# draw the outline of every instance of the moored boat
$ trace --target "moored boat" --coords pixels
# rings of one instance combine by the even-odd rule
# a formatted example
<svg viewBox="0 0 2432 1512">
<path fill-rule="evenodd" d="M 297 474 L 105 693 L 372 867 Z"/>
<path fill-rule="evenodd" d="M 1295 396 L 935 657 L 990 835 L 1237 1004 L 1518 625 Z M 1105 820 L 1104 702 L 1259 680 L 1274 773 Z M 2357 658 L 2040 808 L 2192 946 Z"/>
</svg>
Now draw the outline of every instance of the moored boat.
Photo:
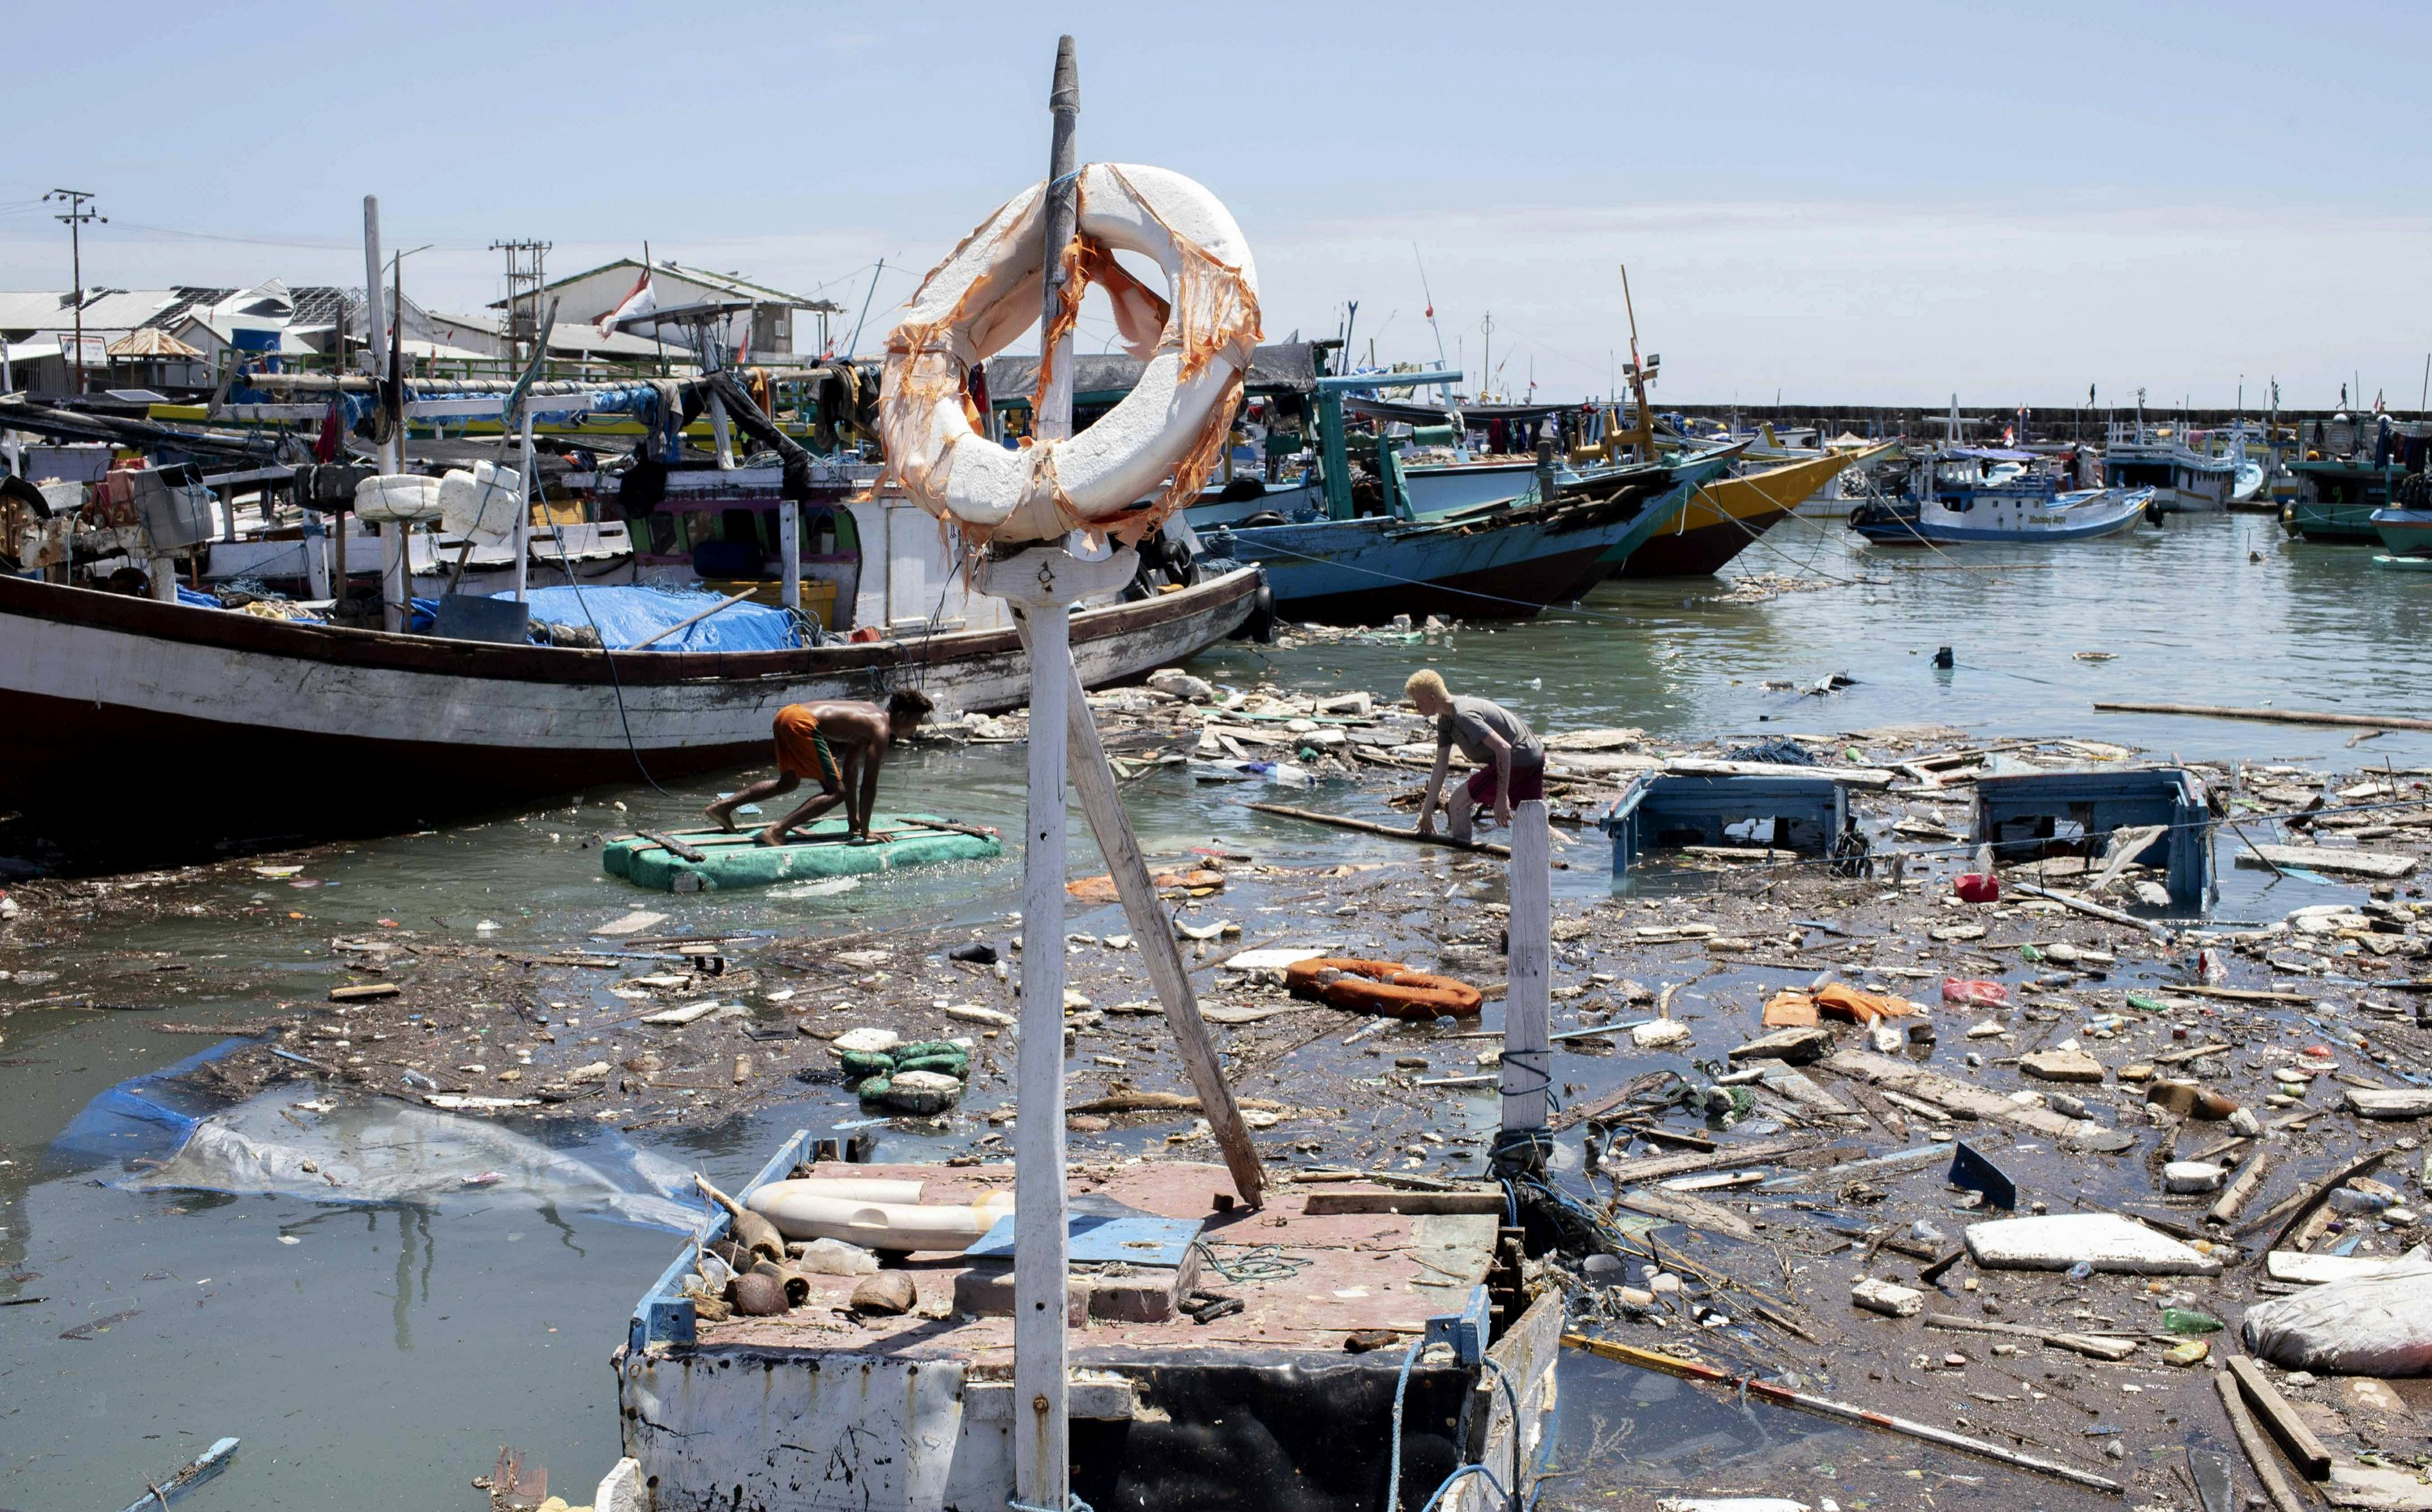
<svg viewBox="0 0 2432 1512">
<path fill-rule="evenodd" d="M 775 710 L 790 703 L 872 696 L 894 687 L 921 686 L 941 710 L 989 711 L 1023 704 L 1029 665 L 1010 620 L 964 623 L 997 603 L 972 594 L 971 614 L 926 578 L 916 588 L 939 613 L 899 628 L 875 640 L 740 653 L 614 652 L 458 640 L 276 620 L 0 576 L 0 806 L 88 830 L 96 823 L 96 792 L 189 793 L 219 834 L 338 833 L 603 784 L 677 777 L 765 757 Z M 1258 605 L 1258 574 L 1245 569 L 1151 597 L 1078 609 L 1072 617 L 1072 654 L 1086 684 L 1116 682 L 1187 657 L 1240 628 Z M 150 827 L 203 816 L 147 801 L 126 821 Z M 327 780 L 343 802 L 300 803 L 298 784 Z"/>
<path fill-rule="evenodd" d="M 2377 466 L 2366 461 L 2296 461 L 2289 465 L 2305 485 L 2305 494 L 2283 506 L 2280 515 L 2283 530 L 2292 537 L 2318 544 L 2370 544 L 2381 538 L 2373 517 L 2391 503 L 2393 487 L 2402 474 L 2396 465 Z"/>
<path fill-rule="evenodd" d="M 2228 507 L 2244 456 L 2198 449 L 2192 436 L 2171 428 L 2148 426 L 2140 412 L 2136 421 L 2111 423 L 2103 459 L 2103 479 L 2111 487 L 2150 490 L 2154 507 L 2164 512 L 2215 512 Z M 2254 487 L 2263 486 L 2258 475 Z"/>
<path fill-rule="evenodd" d="M 2077 540 L 2103 536 L 2131 529 L 2155 508 L 2153 489 L 2115 487 L 2062 490 L 2059 477 L 2049 471 L 2004 472 L 1999 482 L 1990 481 L 1992 467 L 2004 464 L 2028 464 L 2032 457 L 1980 449 L 1954 448 L 1913 461 L 1909 485 L 1900 498 L 1863 503 L 1850 513 L 1849 527 L 1879 544 L 1947 544 Z"/>
<path fill-rule="evenodd" d="M 1629 555 L 1617 576 L 1631 578 L 1710 575 L 1719 570 L 1854 461 L 1851 453 L 1829 453 L 1691 487 L 1673 522 L 1659 530 Z"/>
</svg>

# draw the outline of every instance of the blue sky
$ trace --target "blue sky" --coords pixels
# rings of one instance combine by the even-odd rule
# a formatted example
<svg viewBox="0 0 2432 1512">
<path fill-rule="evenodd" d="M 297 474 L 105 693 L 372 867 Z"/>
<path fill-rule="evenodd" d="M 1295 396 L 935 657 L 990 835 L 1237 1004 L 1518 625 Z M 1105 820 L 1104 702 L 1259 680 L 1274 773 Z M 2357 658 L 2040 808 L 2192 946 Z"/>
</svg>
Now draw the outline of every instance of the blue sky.
<svg viewBox="0 0 2432 1512">
<path fill-rule="evenodd" d="M 2288 403 L 2328 404 L 2351 375 L 2412 409 L 2432 339 L 2421 283 L 2432 263 L 2432 159 L 2419 75 L 2432 49 L 2432 8 L 2396 6 L 1284 6 L 157 5 L 23 8 L 12 18 L 11 151 L 0 168 L 0 288 L 64 287 L 67 238 L 36 197 L 59 184 L 96 191 L 112 222 L 87 240 L 89 283 L 361 281 L 360 196 L 380 193 L 391 246 L 434 246 L 407 263 L 408 290 L 436 309 L 477 307 L 502 290 L 494 238 L 547 237 L 553 274 L 652 249 L 857 307 L 883 256 L 867 348 L 924 269 L 1045 162 L 1047 77 L 1059 30 L 1080 42 L 1083 157 L 1157 163 L 1198 177 L 1232 207 L 1258 255 L 1269 336 L 1335 331 L 1350 299 L 1380 359 L 1435 357 L 1414 251 L 1425 260 L 1445 353 L 1478 373 L 1491 311 L 1498 389 L 1564 398 L 1603 390 L 1627 336 L 1614 264 L 1628 261 L 1644 345 L 1665 358 L 1660 397 L 1677 403 L 1738 401 L 2076 403 L 2086 393 L 2223 405 L 2278 375 Z"/>
</svg>

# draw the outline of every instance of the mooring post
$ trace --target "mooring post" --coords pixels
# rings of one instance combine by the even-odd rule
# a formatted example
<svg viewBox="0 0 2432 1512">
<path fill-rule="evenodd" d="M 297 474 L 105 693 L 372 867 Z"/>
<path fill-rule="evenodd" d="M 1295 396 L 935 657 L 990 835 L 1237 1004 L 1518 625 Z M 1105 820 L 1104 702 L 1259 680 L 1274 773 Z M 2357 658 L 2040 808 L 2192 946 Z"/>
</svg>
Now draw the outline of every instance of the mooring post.
<svg viewBox="0 0 2432 1512">
<path fill-rule="evenodd" d="M 1540 799 L 1514 804 L 1510 840 L 1509 928 L 1505 1043 L 1500 1063 L 1501 1128 L 1506 1136 L 1547 1128 L 1550 1078 L 1549 1019 L 1551 943 L 1550 846 L 1546 805 Z"/>
<path fill-rule="evenodd" d="M 542 497 L 535 470 L 534 417 L 532 400 L 529 394 L 520 408 L 518 467 L 521 479 L 517 510 L 511 535 L 515 557 L 514 590 L 516 603 L 527 602 L 532 502 Z M 562 561 L 564 557 L 562 537 L 559 538 Z"/>
</svg>

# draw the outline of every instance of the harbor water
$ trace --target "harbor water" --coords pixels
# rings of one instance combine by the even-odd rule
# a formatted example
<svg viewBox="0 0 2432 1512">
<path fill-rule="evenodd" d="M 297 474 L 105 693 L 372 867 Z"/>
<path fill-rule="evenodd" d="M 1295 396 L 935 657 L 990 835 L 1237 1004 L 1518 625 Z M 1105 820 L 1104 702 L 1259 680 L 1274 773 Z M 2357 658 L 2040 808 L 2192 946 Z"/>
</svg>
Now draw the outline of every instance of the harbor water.
<svg viewBox="0 0 2432 1512">
<path fill-rule="evenodd" d="M 573 1207 L 498 1196 L 475 1181 L 427 1204 L 368 1207 L 125 1189 L 126 1164 L 55 1143 L 92 1099 L 208 1045 L 154 1032 L 146 1015 L 19 1006 L 0 1033 L 0 1296 L 43 1299 L 0 1312 L 0 1508 L 121 1506 L 222 1434 L 245 1439 L 241 1464 L 197 1505 L 383 1509 L 481 1505 L 468 1483 L 512 1444 L 578 1504 L 618 1453 L 609 1351 L 622 1339 L 628 1309 L 673 1252 L 673 1233 Z M 2205 720 L 2094 712 L 2097 700 L 2171 702 L 2425 717 L 2419 654 L 2432 639 L 2432 577 L 2375 571 L 2369 551 L 2292 544 L 2265 518 L 2180 516 L 2166 530 L 2070 546 L 1929 552 L 1867 549 L 1829 521 L 1786 520 L 1720 579 L 1614 584 L 1529 624 L 1208 652 L 1190 669 L 1221 684 L 1392 694 L 1420 664 L 1526 714 L 1541 730 L 1638 725 L 1655 741 L 1785 736 L 1864 751 L 1863 730 L 1899 724 L 1948 726 L 1969 738 L 2029 736 L 2109 741 L 2187 760 L 2292 762 L 2325 771 L 2432 766 L 2432 735 Z M 294 879 L 218 873 L 175 889 L 143 924 L 88 934 L 70 951 L 8 953 L 8 1002 L 71 994 L 176 1004 L 175 1017 L 231 1022 L 323 997 L 339 972 L 329 941 L 395 924 L 433 939 L 555 949 L 637 905 L 667 913 L 667 929 L 834 934 L 1001 916 L 1017 902 L 1020 858 L 870 879 L 847 891 L 655 897 L 600 875 L 596 836 L 633 827 L 675 828 L 736 776 L 656 789 L 640 781 L 562 806 L 328 849 Z M 1125 786 L 1137 827 L 1152 856 L 1215 842 L 1278 863 L 1410 859 L 1407 847 L 1269 819 L 1239 806 L 1274 790 L 1196 783 L 1177 765 Z M 1744 1420 L 1663 1380 L 1596 1366 L 1565 1387 L 1562 1454 L 1584 1453 L 1596 1434 L 1677 1442 Z M 1019 831 L 1023 774 L 1019 745 L 928 746 L 888 766 L 881 802 Z M 803 1086 L 800 1101 L 695 1134 L 633 1133 L 645 1149 L 729 1184 L 746 1179 L 782 1134 L 859 1116 L 842 1088 Z M 1778 1416 L 1749 1469 L 1880 1453 L 1880 1443 Z M 2274 917 L 2327 890 L 2223 866 L 2222 917 Z M 1558 882 L 1574 898 L 1610 886 L 1599 842 L 1588 835 Z M 1376 783 L 1297 801 L 1387 818 Z M 912 1160 L 963 1147 L 880 1130 L 882 1157 Z M 1490 1100 L 1447 1104 L 1446 1118 L 1491 1126 Z M 1786 592 L 1728 591 L 1759 573 L 1799 580 Z M 1118 928 L 1115 912 L 1076 909 L 1072 928 Z"/>
</svg>

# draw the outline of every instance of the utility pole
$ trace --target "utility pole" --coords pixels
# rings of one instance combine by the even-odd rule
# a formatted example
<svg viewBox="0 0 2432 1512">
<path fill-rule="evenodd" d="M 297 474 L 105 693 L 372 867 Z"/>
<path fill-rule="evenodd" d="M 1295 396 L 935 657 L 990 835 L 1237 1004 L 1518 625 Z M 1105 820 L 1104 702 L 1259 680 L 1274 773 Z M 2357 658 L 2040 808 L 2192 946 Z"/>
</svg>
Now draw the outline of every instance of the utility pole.
<svg viewBox="0 0 2432 1512">
<path fill-rule="evenodd" d="M 1491 353 L 1492 316 L 1489 311 L 1484 314 L 1481 325 L 1483 342 L 1482 373 L 1479 394 L 1480 400 L 1485 401 L 1491 399 L 1486 386 L 1493 382 L 1495 372 Z"/>
<path fill-rule="evenodd" d="M 545 255 L 553 244 L 536 240 L 494 241 L 489 249 L 505 252 L 506 262 L 509 354 L 517 365 L 528 365 L 533 352 L 544 349 L 549 334 L 538 331 L 541 294 L 545 284 Z"/>
<path fill-rule="evenodd" d="M 83 302 L 80 265 L 80 230 L 83 224 L 96 222 L 107 224 L 109 219 L 88 207 L 94 195 L 90 192 L 56 188 L 42 195 L 43 202 L 59 201 L 67 204 L 68 210 L 55 218 L 70 226 L 72 240 L 72 266 L 75 335 L 75 393 L 81 396 L 86 388 L 81 314 Z"/>
</svg>

